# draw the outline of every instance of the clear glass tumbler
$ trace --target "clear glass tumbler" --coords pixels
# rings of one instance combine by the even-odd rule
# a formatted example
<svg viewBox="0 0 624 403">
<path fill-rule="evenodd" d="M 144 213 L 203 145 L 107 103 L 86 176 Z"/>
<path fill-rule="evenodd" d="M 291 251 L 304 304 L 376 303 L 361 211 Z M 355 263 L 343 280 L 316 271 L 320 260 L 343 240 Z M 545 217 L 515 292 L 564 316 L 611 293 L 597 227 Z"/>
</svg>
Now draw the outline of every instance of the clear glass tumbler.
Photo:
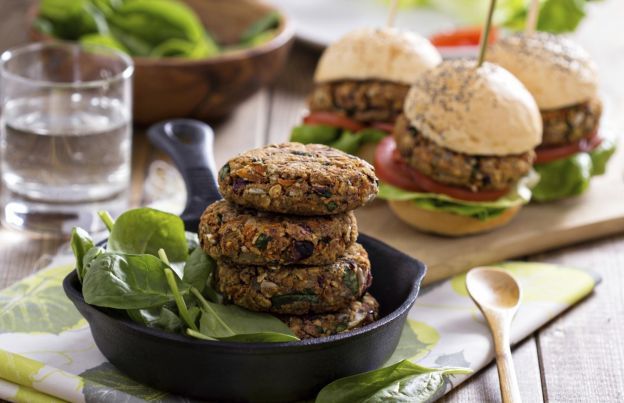
<svg viewBox="0 0 624 403">
<path fill-rule="evenodd" d="M 87 47 L 66 43 L 37 43 L 6 51 L 0 57 L 0 85 L 2 114 L 0 120 L 0 169 L 2 181 L 3 222 L 11 226 L 39 232 L 67 234 L 75 224 L 91 230 L 98 230 L 97 209 L 107 209 L 115 211 L 125 208 L 130 177 L 131 141 L 131 119 L 133 62 L 128 56 L 110 49 L 99 47 Z"/>
</svg>

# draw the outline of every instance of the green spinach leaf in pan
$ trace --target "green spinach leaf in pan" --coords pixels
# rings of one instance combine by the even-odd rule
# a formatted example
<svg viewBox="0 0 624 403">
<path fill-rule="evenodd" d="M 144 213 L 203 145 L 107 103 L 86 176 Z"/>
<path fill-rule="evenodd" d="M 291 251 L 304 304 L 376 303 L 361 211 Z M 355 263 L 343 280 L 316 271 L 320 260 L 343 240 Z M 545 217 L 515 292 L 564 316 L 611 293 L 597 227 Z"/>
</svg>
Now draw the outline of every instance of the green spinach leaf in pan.
<svg viewBox="0 0 624 403">
<path fill-rule="evenodd" d="M 209 302 L 203 299 L 196 290 L 192 290 L 201 302 L 202 311 L 200 319 L 200 333 L 211 338 L 225 340 L 244 342 L 254 342 L 271 341 L 273 342 L 294 341 L 298 340 L 287 325 L 272 315 L 263 313 L 253 312 L 234 305 L 222 305 Z"/>
<path fill-rule="evenodd" d="M 83 295 L 87 303 L 97 306 L 120 309 L 140 309 L 158 306 L 170 301 L 174 300 L 174 296 L 167 282 L 165 275 L 165 270 L 170 268 L 157 257 L 150 255 L 137 255 L 105 252 L 99 255 L 90 264 L 90 268 L 86 272 L 83 282 Z M 182 294 L 188 293 L 190 287 L 176 278 L 178 288 Z"/>
<path fill-rule="evenodd" d="M 79 280 L 82 282 L 84 275 L 84 268 L 83 261 L 84 257 L 90 249 L 94 247 L 93 240 L 87 232 L 81 228 L 75 226 L 72 230 L 70 245 L 75 257 L 76 261 L 75 265 Z"/>
<path fill-rule="evenodd" d="M 188 255 L 188 245 L 183 221 L 178 216 L 150 208 L 140 208 L 126 211 L 118 217 L 113 226 L 108 242 L 107 248 L 109 252 L 117 252 L 131 254 L 149 254 L 157 257 L 159 248 L 164 249 L 169 259 L 173 262 L 184 262 Z"/>
</svg>

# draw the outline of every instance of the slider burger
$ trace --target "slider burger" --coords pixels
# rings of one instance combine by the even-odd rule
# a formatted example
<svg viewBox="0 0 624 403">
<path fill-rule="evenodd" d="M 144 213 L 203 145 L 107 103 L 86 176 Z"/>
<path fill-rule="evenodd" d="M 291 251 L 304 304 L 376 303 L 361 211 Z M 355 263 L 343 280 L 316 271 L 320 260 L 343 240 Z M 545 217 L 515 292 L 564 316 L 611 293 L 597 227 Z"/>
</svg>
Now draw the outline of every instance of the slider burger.
<svg viewBox="0 0 624 403">
<path fill-rule="evenodd" d="M 539 184 L 533 189 L 533 199 L 539 201 L 550 201 L 579 194 L 587 189 L 591 176 L 603 174 L 608 160 L 614 151 L 613 142 L 602 139 L 597 133 L 603 105 L 598 96 L 598 83 L 596 67 L 586 51 L 570 40 L 547 33 L 519 34 L 501 39 L 488 49 L 488 60 L 504 67 L 517 77 L 533 95 L 540 110 L 543 127 L 543 137 L 541 145 L 536 149 L 535 169 L 541 177 Z"/>
<path fill-rule="evenodd" d="M 435 68 L 423 73 L 407 94 L 403 114 L 398 117 L 392 137 L 385 138 L 378 145 L 375 156 L 376 173 L 381 180 L 379 196 L 387 200 L 392 211 L 401 219 L 419 230 L 451 236 L 458 236 L 486 231 L 503 225 L 513 218 L 531 196 L 530 186 L 535 179 L 532 169 L 535 148 L 541 141 L 542 126 L 538 108 L 533 98 L 521 82 L 505 69 L 487 62 L 477 68 L 475 61 L 455 60 L 443 62 Z"/>
<path fill-rule="evenodd" d="M 309 113 L 303 120 L 303 125 L 293 128 L 290 141 L 325 144 L 359 156 L 372 162 L 376 144 L 391 132 L 396 118 L 402 111 L 404 98 L 413 82 L 425 71 L 440 63 L 441 57 L 433 45 L 426 39 L 413 33 L 390 28 L 364 28 L 350 32 L 325 50 L 320 59 L 315 72 L 315 87 L 308 99 Z"/>
</svg>

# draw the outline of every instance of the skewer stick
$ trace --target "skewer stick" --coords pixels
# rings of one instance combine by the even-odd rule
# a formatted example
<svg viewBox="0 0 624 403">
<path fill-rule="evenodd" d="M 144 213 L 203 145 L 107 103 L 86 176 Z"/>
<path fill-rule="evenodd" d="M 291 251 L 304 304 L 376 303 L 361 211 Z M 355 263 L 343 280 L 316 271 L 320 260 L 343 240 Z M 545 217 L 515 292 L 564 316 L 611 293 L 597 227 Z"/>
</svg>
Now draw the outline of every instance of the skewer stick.
<svg viewBox="0 0 624 403">
<path fill-rule="evenodd" d="M 536 28 L 539 14 L 539 0 L 531 0 L 528 11 L 527 21 L 525 27 L 525 33 L 529 34 L 534 32 Z"/>
<path fill-rule="evenodd" d="M 394 25 L 398 7 L 398 0 L 391 0 L 391 2 L 388 16 L 386 22 L 386 26 L 389 28 L 393 27 Z"/>
<path fill-rule="evenodd" d="M 483 63 L 485 59 L 486 50 L 488 45 L 488 41 L 490 30 L 492 23 L 492 18 L 496 3 L 496 0 L 490 0 L 490 2 L 487 19 L 485 21 L 484 27 L 480 38 L 479 51 L 479 55 L 478 59 L 477 68 L 479 68 Z"/>
</svg>

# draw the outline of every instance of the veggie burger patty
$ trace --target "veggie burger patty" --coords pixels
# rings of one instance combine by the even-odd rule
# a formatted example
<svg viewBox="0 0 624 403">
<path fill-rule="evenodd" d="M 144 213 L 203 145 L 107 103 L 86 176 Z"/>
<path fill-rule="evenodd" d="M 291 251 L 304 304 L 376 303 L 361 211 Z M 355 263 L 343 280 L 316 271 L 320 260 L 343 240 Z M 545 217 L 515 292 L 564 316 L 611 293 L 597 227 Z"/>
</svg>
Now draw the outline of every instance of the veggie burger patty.
<svg viewBox="0 0 624 403">
<path fill-rule="evenodd" d="M 372 282 L 372 277 L 367 253 L 361 245 L 356 243 L 347 249 L 346 253 L 331 264 L 322 266 L 261 266 L 239 265 L 222 260 L 217 261 L 216 283 L 218 290 L 235 304 L 251 310 L 281 314 L 300 315 L 312 313 L 323 313 L 340 311 L 350 306 L 351 302 L 360 299 Z"/>
<path fill-rule="evenodd" d="M 599 98 L 595 97 L 588 101 L 563 108 L 540 111 L 543 122 L 543 136 L 542 145 L 547 146 L 552 146 L 563 145 L 574 142 L 593 133 L 597 130 L 602 112 L 602 104 Z"/>
<path fill-rule="evenodd" d="M 345 80 L 320 83 L 314 89 L 308 100 L 309 107 L 312 112 L 319 111 L 335 112 L 364 123 L 376 121 L 381 122 L 393 122 L 402 110 L 405 97 L 409 89 L 408 85 L 388 81 L 368 80 Z"/>
<path fill-rule="evenodd" d="M 233 158 L 220 169 L 218 177 L 220 190 L 224 198 L 235 204 L 263 211 L 302 215 L 323 215 L 343 213 L 362 206 L 374 198 L 378 190 L 378 183 L 372 166 L 363 160 L 327 146 L 315 144 L 284 143 L 275 145 L 270 145 L 243 153 Z"/>
<path fill-rule="evenodd" d="M 332 313 L 298 316 L 280 316 L 280 319 L 287 324 L 297 337 L 304 339 L 315 338 L 332 335 L 364 326 L 373 322 L 379 318 L 379 304 L 375 298 L 367 292 L 360 300 L 353 301 L 348 307 L 338 312 Z"/>
<path fill-rule="evenodd" d="M 202 215 L 199 227 L 199 236 L 201 245 L 205 252 L 215 259 L 225 259 L 238 264 L 261 265 L 286 265 L 291 264 L 320 265 L 331 264 L 351 246 L 355 243 L 358 234 L 356 220 L 353 212 L 323 216 L 304 216 L 282 215 L 238 207 L 227 201 L 223 200 L 211 204 Z"/>
<path fill-rule="evenodd" d="M 438 145 L 425 137 L 411 125 L 405 116 L 401 115 L 397 120 L 394 135 L 400 154 L 410 166 L 427 176 L 437 181 L 448 185 L 465 187 L 474 191 L 483 190 L 503 190 L 512 186 L 521 178 L 529 173 L 534 157 L 534 152 L 530 151 L 522 154 L 503 156 L 477 156 L 459 153 Z"/>
</svg>

